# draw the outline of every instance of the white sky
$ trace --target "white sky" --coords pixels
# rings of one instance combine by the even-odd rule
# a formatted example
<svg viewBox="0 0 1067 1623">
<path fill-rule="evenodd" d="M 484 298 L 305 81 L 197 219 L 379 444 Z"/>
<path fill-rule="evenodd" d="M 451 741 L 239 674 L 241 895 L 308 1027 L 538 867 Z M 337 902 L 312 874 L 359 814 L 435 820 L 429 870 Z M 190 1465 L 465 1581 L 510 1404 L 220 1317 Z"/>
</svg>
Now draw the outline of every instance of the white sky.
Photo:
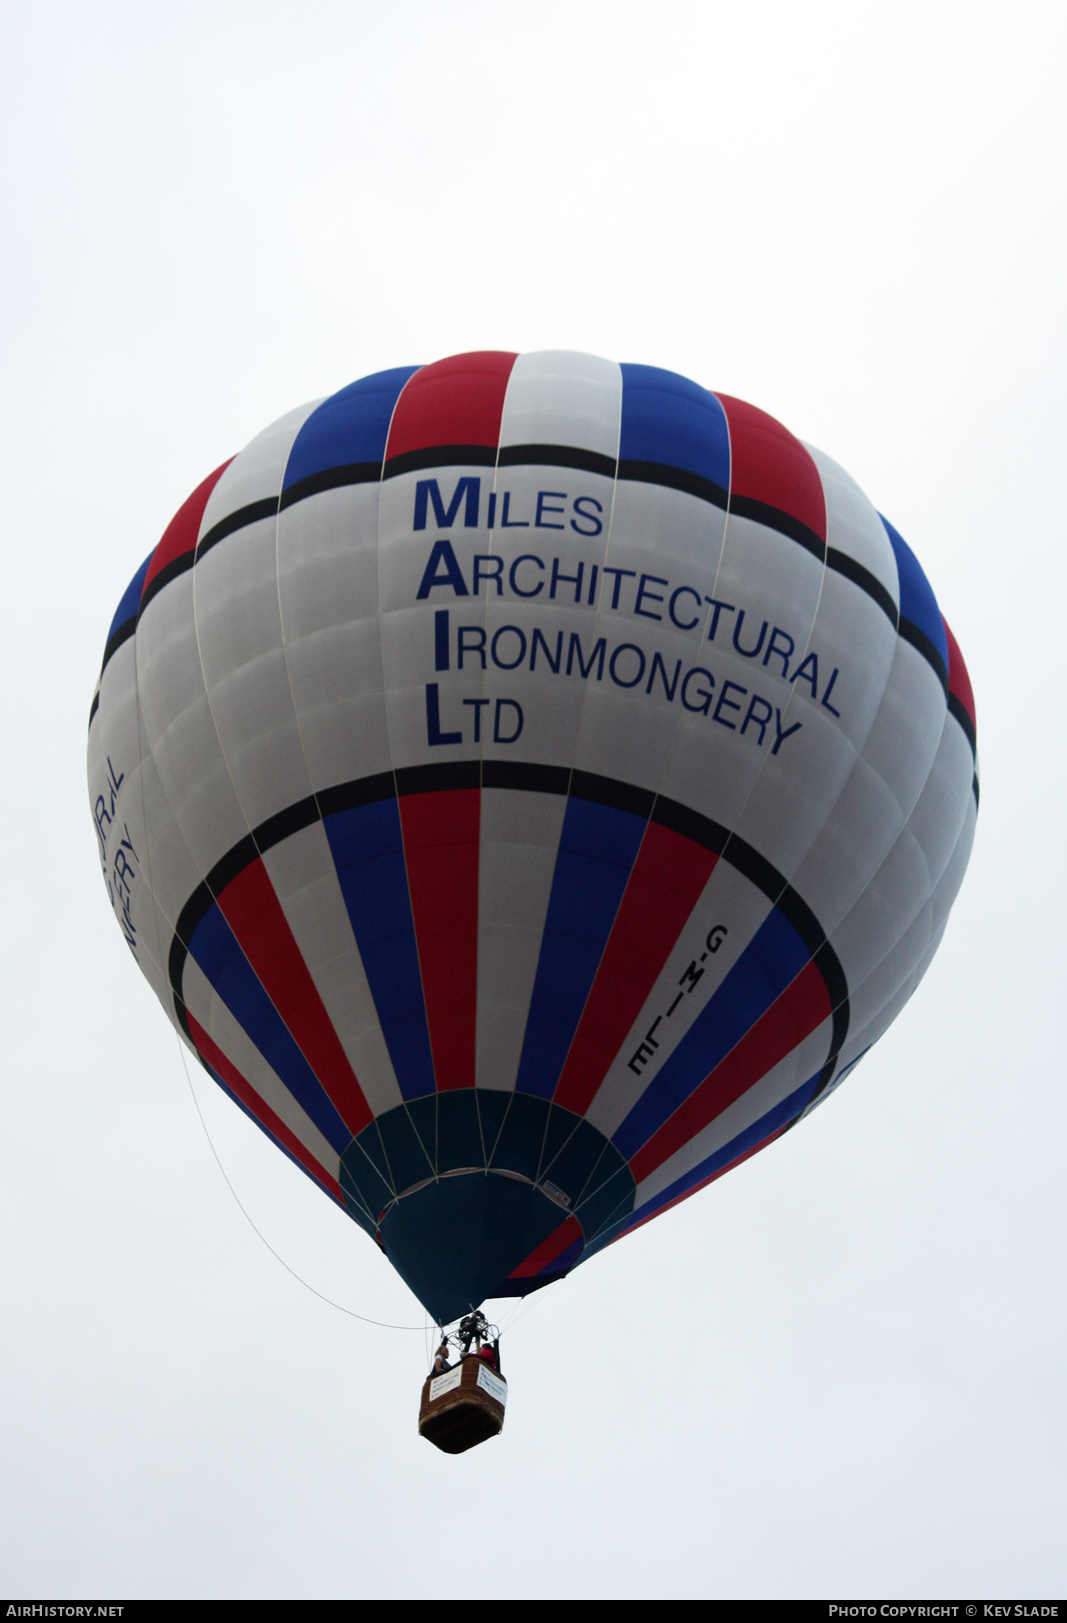
<svg viewBox="0 0 1067 1623">
<path fill-rule="evenodd" d="M 22 1596 L 1041 1595 L 1064 1590 L 1065 1111 L 1060 1018 L 1064 1002 L 1063 442 L 1065 437 L 1064 10 L 1046 5 L 549 4 L 101 4 L 6 7 L 0 105 L 6 648 L 3 985 L 6 1009 L 0 1152 L 0 1590 Z M 373 370 L 477 348 L 571 347 L 669 367 L 761 405 L 844 464 L 916 549 L 966 654 L 976 693 L 984 788 L 974 857 L 938 959 L 901 1019 L 828 1106 L 786 1139 L 532 1301 L 502 1349 L 511 1392 L 504 1437 L 456 1460 L 416 1436 L 424 1336 L 366 1327 L 315 1300 L 272 1259 L 233 1203 L 197 1120 L 176 1042 L 108 914 L 85 795 L 87 710 L 111 614 L 127 581 L 193 485 L 277 415 Z M 374 1248 L 197 1075 L 197 1094 L 235 1188 L 274 1246 L 318 1288 L 362 1314 L 419 1326 L 423 1313 Z"/>
</svg>

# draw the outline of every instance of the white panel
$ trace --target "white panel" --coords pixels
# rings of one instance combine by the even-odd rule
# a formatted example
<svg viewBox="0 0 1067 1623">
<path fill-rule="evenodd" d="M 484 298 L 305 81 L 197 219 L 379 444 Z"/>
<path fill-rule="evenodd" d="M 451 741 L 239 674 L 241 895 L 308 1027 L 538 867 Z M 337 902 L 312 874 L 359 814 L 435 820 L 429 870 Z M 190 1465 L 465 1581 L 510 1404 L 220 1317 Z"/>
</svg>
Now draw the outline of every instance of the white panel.
<svg viewBox="0 0 1067 1623">
<path fill-rule="evenodd" d="M 621 371 L 617 363 L 580 352 L 547 350 L 523 353 L 516 358 L 509 379 L 499 439 L 500 446 L 551 444 L 578 448 L 616 458 L 618 453 L 621 388 Z"/>
<path fill-rule="evenodd" d="M 827 455 L 807 444 L 806 449 L 816 465 L 823 488 L 826 506 L 828 547 L 845 553 L 873 575 L 886 588 L 899 612 L 899 582 L 895 555 L 884 526 L 874 506 L 849 474 Z"/>
<path fill-rule="evenodd" d="M 317 821 L 264 852 L 262 859 L 301 955 L 372 1111 L 376 1116 L 403 1102 L 378 1019 L 323 826 Z"/>
<path fill-rule="evenodd" d="M 379 489 L 377 482 L 324 491 L 282 510 L 278 519 L 278 584 L 284 640 L 297 719 L 311 780 L 316 791 L 390 769 L 378 608 L 378 535 Z"/>
<path fill-rule="evenodd" d="M 148 603 L 139 621 L 136 637 L 142 718 L 166 798 L 199 871 L 202 876 L 248 831 L 223 755 L 206 694 L 193 621 L 193 570 L 177 576 Z"/>
<path fill-rule="evenodd" d="M 287 413 L 258 434 L 224 470 L 209 496 L 199 528 L 199 538 L 206 536 L 220 521 L 247 506 L 279 495 L 290 450 L 298 432 L 319 402 L 315 401 L 301 406 Z"/>
<path fill-rule="evenodd" d="M 477 1085 L 505 1091 L 514 1088 L 539 956 L 567 797 L 516 790 L 482 789 L 480 831 L 477 1048 Z"/>
<path fill-rule="evenodd" d="M 311 788 L 294 711 L 282 638 L 276 570 L 276 519 L 272 517 L 245 526 L 223 539 L 197 561 L 193 573 L 197 636 L 210 707 L 248 830 L 309 794 Z"/>
</svg>

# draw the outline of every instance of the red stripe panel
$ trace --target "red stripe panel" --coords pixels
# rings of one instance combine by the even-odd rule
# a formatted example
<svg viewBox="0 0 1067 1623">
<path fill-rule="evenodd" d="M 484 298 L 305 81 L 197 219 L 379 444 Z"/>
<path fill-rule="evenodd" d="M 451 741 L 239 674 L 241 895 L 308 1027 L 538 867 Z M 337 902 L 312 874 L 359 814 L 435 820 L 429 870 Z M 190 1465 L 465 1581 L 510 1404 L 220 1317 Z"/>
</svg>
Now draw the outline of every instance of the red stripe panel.
<svg viewBox="0 0 1067 1623">
<path fill-rule="evenodd" d="M 142 595 L 157 574 L 177 558 L 195 548 L 204 511 L 211 493 L 222 474 L 233 458 L 229 458 L 206 478 L 183 503 L 168 525 L 152 556 L 142 589 Z"/>
<path fill-rule="evenodd" d="M 725 395 L 718 395 L 727 418 L 730 436 L 731 472 L 731 493 L 762 502 L 799 520 L 825 542 L 827 531 L 824 493 L 816 465 L 801 443 L 781 424 L 771 416 L 741 400 Z"/>
<path fill-rule="evenodd" d="M 711 1174 L 706 1178 L 651 1212 L 629 1227 L 622 1230 L 610 1243 L 615 1243 L 684 1201 L 761 1151 L 783 1133 L 791 1123 L 787 1123 L 774 1131 L 766 1138 Z"/>
<path fill-rule="evenodd" d="M 583 1116 L 654 985 L 716 864 L 716 854 L 660 824 L 649 822 L 590 994 L 554 1095 L 555 1102 Z"/>
<path fill-rule="evenodd" d="M 976 731 L 976 713 L 972 687 L 965 663 L 957 642 L 947 623 L 942 616 L 948 644 L 949 660 L 949 692 L 960 702 Z"/>
<path fill-rule="evenodd" d="M 638 1184 L 740 1097 L 819 1026 L 831 1014 L 831 1004 L 823 977 L 813 960 L 809 963 L 723 1060 L 633 1158 L 629 1165 Z"/>
<path fill-rule="evenodd" d="M 386 461 L 405 453 L 448 445 L 497 447 L 506 386 L 517 355 L 503 352 L 473 352 L 438 361 L 417 371 L 404 387 L 393 414 L 386 451 Z"/>
<path fill-rule="evenodd" d="M 407 873 L 437 1087 L 438 1091 L 475 1086 L 480 790 L 474 788 L 402 795 L 400 805 Z"/>
<path fill-rule="evenodd" d="M 258 858 L 225 887 L 217 901 L 247 959 L 299 1048 L 353 1136 L 369 1123 L 373 1116 L 295 941 L 262 860 Z"/>
<path fill-rule="evenodd" d="M 524 1279 L 533 1277 L 544 1270 L 575 1242 L 583 1238 L 583 1232 L 577 1219 L 571 1214 L 507 1277 L 511 1279 Z"/>
<path fill-rule="evenodd" d="M 190 1013 L 186 1011 L 191 1037 L 197 1050 L 206 1063 L 222 1077 L 225 1083 L 249 1110 L 266 1131 L 288 1150 L 313 1178 L 345 1209 L 345 1201 L 340 1185 L 320 1164 L 288 1127 L 260 1097 Z"/>
</svg>

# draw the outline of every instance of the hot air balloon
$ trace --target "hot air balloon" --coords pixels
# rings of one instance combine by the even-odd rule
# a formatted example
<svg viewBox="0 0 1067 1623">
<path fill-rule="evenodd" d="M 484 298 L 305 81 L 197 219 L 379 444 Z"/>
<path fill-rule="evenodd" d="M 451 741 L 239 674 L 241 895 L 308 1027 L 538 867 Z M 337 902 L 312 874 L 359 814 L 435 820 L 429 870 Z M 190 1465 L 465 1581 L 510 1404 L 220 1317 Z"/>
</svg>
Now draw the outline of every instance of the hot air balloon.
<svg viewBox="0 0 1067 1623">
<path fill-rule="evenodd" d="M 484 353 L 380 372 L 280 419 L 198 485 L 128 585 L 111 626 L 89 720 L 89 803 L 111 905 L 132 955 L 182 1038 L 220 1087 L 378 1244 L 438 1325 L 553 1281 L 766 1146 L 823 1102 L 901 1011 L 935 953 L 969 856 L 978 803 L 974 701 L 963 660 L 914 553 L 843 470 L 759 409 L 667 371 L 567 352 Z"/>
</svg>

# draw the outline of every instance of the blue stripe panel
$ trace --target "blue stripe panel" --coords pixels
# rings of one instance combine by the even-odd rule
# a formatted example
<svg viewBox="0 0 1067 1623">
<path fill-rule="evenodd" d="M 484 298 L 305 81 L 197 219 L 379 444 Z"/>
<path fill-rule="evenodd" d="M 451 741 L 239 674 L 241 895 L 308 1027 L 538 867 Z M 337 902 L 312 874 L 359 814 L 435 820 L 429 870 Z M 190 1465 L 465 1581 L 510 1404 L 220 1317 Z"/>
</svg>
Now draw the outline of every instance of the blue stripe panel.
<svg viewBox="0 0 1067 1623">
<path fill-rule="evenodd" d="M 244 955 L 217 903 L 213 903 L 193 933 L 188 948 L 207 980 L 298 1103 L 340 1155 L 353 1137 L 333 1106 Z"/>
<path fill-rule="evenodd" d="M 548 1099 L 552 1097 L 606 945 L 645 830 L 647 820 L 634 814 L 571 796 L 565 815 L 516 1085 L 518 1091 Z"/>
<path fill-rule="evenodd" d="M 749 1151 L 800 1114 L 815 1091 L 821 1073 L 816 1073 L 778 1105 L 712 1155 L 684 1174 L 642 1206 L 637 1208 L 622 1227 L 629 1228 L 649 1217 Z"/>
<path fill-rule="evenodd" d="M 155 549 L 153 548 L 134 576 L 123 594 L 110 626 L 106 642 L 109 642 L 119 628 L 137 614 L 145 577 Z"/>
<path fill-rule="evenodd" d="M 723 982 L 614 1135 L 612 1142 L 629 1161 L 739 1042 L 807 964 L 810 952 L 795 929 L 776 908 L 772 911 Z"/>
<path fill-rule="evenodd" d="M 889 538 L 896 558 L 900 588 L 900 616 L 919 628 L 931 642 L 948 670 L 948 647 L 943 620 L 933 591 L 916 557 L 895 528 L 883 515 L 879 515 Z"/>
<path fill-rule="evenodd" d="M 380 1024 L 404 1100 L 435 1092 L 435 1080 L 412 912 L 408 888 L 398 803 L 388 798 L 326 817 L 324 826 Z"/>
<path fill-rule="evenodd" d="M 285 472 L 283 492 L 307 477 L 339 466 L 383 461 L 390 422 L 396 402 L 404 385 L 419 367 L 401 367 L 377 373 L 357 381 L 327 399 L 313 411 L 302 426 L 293 445 Z"/>
<path fill-rule="evenodd" d="M 726 416 L 718 399 L 704 388 L 679 374 L 653 367 L 626 363 L 621 366 L 623 383 L 619 460 L 637 460 L 664 464 L 692 472 L 728 491 L 730 480 L 730 450 Z"/>
</svg>

